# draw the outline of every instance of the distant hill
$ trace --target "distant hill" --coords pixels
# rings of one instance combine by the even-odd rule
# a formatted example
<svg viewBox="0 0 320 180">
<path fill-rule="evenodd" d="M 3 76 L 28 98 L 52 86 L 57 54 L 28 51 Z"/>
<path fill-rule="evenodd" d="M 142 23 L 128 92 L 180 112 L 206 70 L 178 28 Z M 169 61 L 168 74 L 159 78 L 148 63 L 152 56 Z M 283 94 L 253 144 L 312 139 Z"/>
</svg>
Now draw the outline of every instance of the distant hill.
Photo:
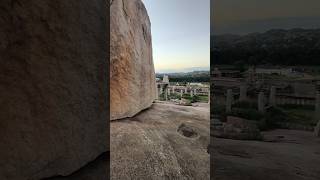
<svg viewBox="0 0 320 180">
<path fill-rule="evenodd" d="M 211 50 L 211 56 L 213 64 L 262 64 L 285 65 L 320 65 L 320 29 L 293 29 L 289 30 L 273 29 L 275 30 L 270 30 L 264 33 L 253 33 L 245 35 L 234 35 L 230 34 L 220 35 L 216 35 L 212 37 L 214 43 Z"/>
<path fill-rule="evenodd" d="M 210 67 L 190 67 L 192 68 L 176 69 L 166 69 L 158 70 L 157 74 L 158 73 L 163 73 L 161 74 L 167 73 L 165 74 L 172 73 L 188 73 L 192 72 L 191 73 L 195 71 L 209 71 L 210 69 Z"/>
<path fill-rule="evenodd" d="M 248 34 L 254 32 L 258 32 L 262 33 L 268 30 L 273 29 L 293 29 L 297 27 L 308 29 L 320 28 L 320 17 L 318 16 L 305 16 L 301 17 L 281 17 L 264 19 L 246 20 L 235 21 L 217 25 L 212 28 L 212 33 L 216 35 L 227 34 L 239 34 L 243 35 Z M 214 21 L 213 24 L 215 24 Z"/>
<path fill-rule="evenodd" d="M 168 75 L 170 80 L 170 82 L 209 82 L 210 80 L 210 72 L 208 71 L 195 71 L 191 72 L 188 72 L 184 73 L 180 72 L 174 73 L 156 73 L 156 77 L 162 79 L 164 75 Z"/>
</svg>

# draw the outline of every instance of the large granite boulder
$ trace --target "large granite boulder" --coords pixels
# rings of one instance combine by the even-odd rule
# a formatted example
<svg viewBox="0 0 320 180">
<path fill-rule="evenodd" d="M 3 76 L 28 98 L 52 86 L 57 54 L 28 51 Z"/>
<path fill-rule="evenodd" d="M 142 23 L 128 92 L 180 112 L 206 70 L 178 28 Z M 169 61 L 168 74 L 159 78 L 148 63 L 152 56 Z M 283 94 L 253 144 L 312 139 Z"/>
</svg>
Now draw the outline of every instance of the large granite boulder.
<svg viewBox="0 0 320 180">
<path fill-rule="evenodd" d="M 111 41 L 110 52 L 110 98 L 111 120 L 124 118 L 133 116 L 142 110 L 150 107 L 156 96 L 155 74 L 152 55 L 152 50 L 150 22 L 147 12 L 141 0 L 111 0 Z"/>
<path fill-rule="evenodd" d="M 0 150 L 0 180 L 8 180 L 39 179 L 59 175 L 69 175 L 108 150 L 107 134 L 109 118 L 108 112 L 107 79 L 109 73 L 107 63 L 107 35 L 106 2 L 102 0 L 77 0 L 57 1 L 41 0 L 13 1 L 5 0 L 0 2 L 0 63 Z"/>
</svg>

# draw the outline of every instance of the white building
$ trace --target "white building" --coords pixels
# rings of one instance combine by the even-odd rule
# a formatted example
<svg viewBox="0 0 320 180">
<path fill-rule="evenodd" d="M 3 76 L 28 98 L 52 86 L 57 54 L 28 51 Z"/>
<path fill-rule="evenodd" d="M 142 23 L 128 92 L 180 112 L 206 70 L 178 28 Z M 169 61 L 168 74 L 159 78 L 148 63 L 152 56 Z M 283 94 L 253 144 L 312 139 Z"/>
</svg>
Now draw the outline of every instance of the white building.
<svg viewBox="0 0 320 180">
<path fill-rule="evenodd" d="M 168 75 L 164 75 L 163 78 L 162 82 L 167 83 L 169 83 L 169 76 Z"/>
</svg>

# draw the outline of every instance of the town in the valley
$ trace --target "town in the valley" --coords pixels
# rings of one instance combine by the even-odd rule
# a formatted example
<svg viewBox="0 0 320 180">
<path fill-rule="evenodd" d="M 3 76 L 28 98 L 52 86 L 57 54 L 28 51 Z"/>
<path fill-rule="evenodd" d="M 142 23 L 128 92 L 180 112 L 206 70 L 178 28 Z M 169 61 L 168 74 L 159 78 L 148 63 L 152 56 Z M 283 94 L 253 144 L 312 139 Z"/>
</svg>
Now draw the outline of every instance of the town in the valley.
<svg viewBox="0 0 320 180">
<path fill-rule="evenodd" d="M 319 140 L 320 132 L 320 82 L 318 69 L 314 67 L 264 66 L 249 66 L 241 70 L 234 66 L 226 65 L 216 65 L 211 72 L 213 79 L 211 114 L 211 135 L 212 147 L 211 151 L 215 163 L 214 172 L 217 179 L 273 179 L 277 178 L 304 179 L 317 179 L 320 174 L 318 166 L 320 162 Z M 240 173 L 234 174 L 235 170 Z M 294 164 L 300 164 L 296 167 Z"/>
<path fill-rule="evenodd" d="M 284 67 L 250 67 L 245 71 L 236 70 L 224 66 L 214 68 L 212 73 L 214 86 L 213 90 L 214 102 L 213 114 L 217 129 L 221 123 L 222 114 L 228 114 L 238 116 L 257 121 L 270 113 L 275 113 L 272 115 L 279 115 L 276 121 L 277 116 L 273 116 L 264 125 L 266 129 L 276 127 L 288 129 L 292 129 L 309 131 L 313 131 L 315 136 L 320 136 L 318 120 L 320 117 L 320 81 L 312 68 Z M 281 114 L 283 118 L 278 118 Z"/>
<path fill-rule="evenodd" d="M 191 105 L 195 106 L 196 104 L 203 103 L 208 103 L 207 107 L 209 108 L 210 98 L 210 86 L 209 82 L 171 82 L 170 80 L 170 76 L 165 74 L 160 78 L 156 78 L 156 87 L 157 85 L 156 92 L 156 100 L 170 102 L 179 105 L 191 106 Z"/>
</svg>

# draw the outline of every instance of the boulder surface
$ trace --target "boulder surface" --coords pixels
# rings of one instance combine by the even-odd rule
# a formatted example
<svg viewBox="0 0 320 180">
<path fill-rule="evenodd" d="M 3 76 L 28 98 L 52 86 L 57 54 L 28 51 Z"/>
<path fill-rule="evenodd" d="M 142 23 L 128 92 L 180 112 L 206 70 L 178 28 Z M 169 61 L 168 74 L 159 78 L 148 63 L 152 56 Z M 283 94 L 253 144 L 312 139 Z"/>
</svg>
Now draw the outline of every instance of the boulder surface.
<svg viewBox="0 0 320 180">
<path fill-rule="evenodd" d="M 10 1 L 6 0 L 0 2 L 0 60 L 1 64 L 0 69 L 0 180 L 42 179 L 47 177 L 70 174 L 93 160 L 108 149 L 107 134 L 109 121 L 107 92 L 108 88 L 107 82 L 109 73 L 107 66 L 107 35 L 106 2 L 102 0 L 90 0 L 46 1 L 40 0 L 18 1 Z"/>
<path fill-rule="evenodd" d="M 148 110 L 144 111 L 133 117 L 111 122 L 111 130 L 110 135 L 111 142 L 110 146 L 111 152 L 111 180 L 147 179 L 149 180 L 170 179 L 197 179 L 201 180 L 210 179 L 210 161 L 208 152 L 208 148 L 210 140 L 210 121 L 209 104 L 204 104 L 197 107 L 176 105 L 167 103 L 154 103 Z"/>
<path fill-rule="evenodd" d="M 145 7 L 141 0 L 111 0 L 111 31 L 110 36 L 111 40 L 110 51 L 110 102 L 111 120 L 120 119 L 133 116 L 142 110 L 151 106 L 156 97 L 155 71 L 154 68 L 152 54 L 151 31 L 151 24 Z"/>
</svg>

